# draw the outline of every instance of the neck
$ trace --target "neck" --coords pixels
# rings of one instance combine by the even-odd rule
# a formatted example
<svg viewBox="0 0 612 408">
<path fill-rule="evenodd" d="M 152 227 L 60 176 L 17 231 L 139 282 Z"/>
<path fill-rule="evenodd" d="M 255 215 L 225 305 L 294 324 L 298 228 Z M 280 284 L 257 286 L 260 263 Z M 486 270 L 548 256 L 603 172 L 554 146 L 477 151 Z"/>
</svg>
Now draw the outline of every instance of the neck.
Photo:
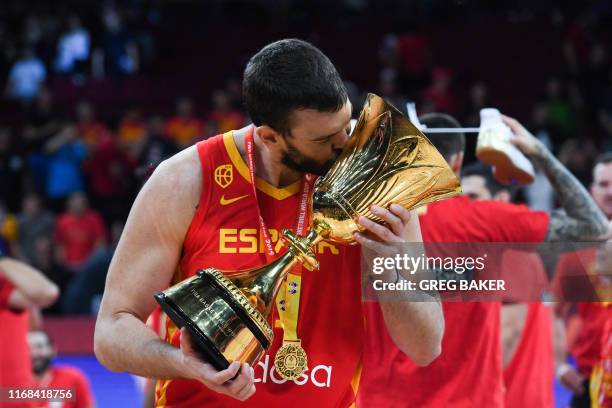
<svg viewBox="0 0 612 408">
<path fill-rule="evenodd" d="M 284 187 L 291 184 L 300 179 L 303 174 L 285 166 L 281 161 L 281 156 L 274 154 L 257 135 L 255 131 L 254 138 L 254 152 L 255 172 L 256 176 L 266 181 L 270 184 L 276 187 Z M 247 162 L 246 155 L 245 140 L 247 132 L 250 128 L 246 127 L 238 131 L 234 132 L 234 139 L 238 149 L 246 164 Z"/>
</svg>

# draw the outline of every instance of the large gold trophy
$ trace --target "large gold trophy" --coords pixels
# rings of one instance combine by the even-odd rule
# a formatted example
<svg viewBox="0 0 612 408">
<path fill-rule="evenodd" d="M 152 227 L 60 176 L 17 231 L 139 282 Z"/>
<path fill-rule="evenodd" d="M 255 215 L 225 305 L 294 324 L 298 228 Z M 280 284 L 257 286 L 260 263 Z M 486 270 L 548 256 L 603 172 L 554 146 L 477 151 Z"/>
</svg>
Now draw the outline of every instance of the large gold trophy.
<svg viewBox="0 0 612 408">
<path fill-rule="evenodd" d="M 327 175 L 317 180 L 311 201 L 313 218 L 311 230 L 303 237 L 297 236 L 290 230 L 282 230 L 287 251 L 275 261 L 267 265 L 236 272 L 225 272 L 212 268 L 202 269 L 194 276 L 156 295 L 156 299 L 164 311 L 178 327 L 187 327 L 195 346 L 205 359 L 219 370 L 227 368 L 229 363 L 236 360 L 254 365 L 272 344 L 273 332 L 269 321 L 277 292 L 289 271 L 299 262 L 308 270 L 318 269 L 319 265 L 312 248 L 321 240 L 345 244 L 354 244 L 353 233 L 363 229 L 355 221 L 360 214 L 378 223 L 383 221 L 370 212 L 370 205 L 375 204 L 387 208 L 392 202 L 410 209 L 458 194 L 460 190 L 459 181 L 444 159 L 427 138 L 395 108 L 376 95 L 369 94 L 350 139 L 340 156 Z M 283 359 L 284 370 L 278 370 L 286 379 L 296 379 L 305 368 L 305 354 L 289 352 Z"/>
</svg>

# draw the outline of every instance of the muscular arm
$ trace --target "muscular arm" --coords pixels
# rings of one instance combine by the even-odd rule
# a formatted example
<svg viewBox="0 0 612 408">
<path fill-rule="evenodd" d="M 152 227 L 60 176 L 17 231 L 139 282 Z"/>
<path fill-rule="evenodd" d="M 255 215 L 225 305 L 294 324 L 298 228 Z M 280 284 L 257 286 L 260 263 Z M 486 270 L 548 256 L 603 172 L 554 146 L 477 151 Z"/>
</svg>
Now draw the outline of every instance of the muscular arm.
<svg viewBox="0 0 612 408">
<path fill-rule="evenodd" d="M 608 223 L 606 217 L 598 207 L 582 184 L 555 158 L 551 152 L 541 144 L 537 153 L 532 156 L 532 160 L 544 171 L 559 197 L 565 213 L 555 212 L 551 215 L 546 240 L 550 242 L 559 241 L 583 241 L 604 239 L 608 232 Z"/>
<path fill-rule="evenodd" d="M 516 120 L 505 116 L 503 120 L 512 130 L 514 134 L 512 141 L 542 169 L 558 195 L 565 213 L 557 212 L 551 214 L 548 231 L 545 240 L 549 242 L 578 241 L 603 240 L 609 235 L 607 218 L 592 199 L 589 193 L 575 177 L 554 156 L 548 149 Z"/>
<path fill-rule="evenodd" d="M 392 298 L 384 295 L 379 296 L 379 303 L 389 335 L 400 350 L 410 357 L 415 364 L 426 365 L 432 362 L 441 352 L 441 342 L 444 330 L 444 317 L 438 294 L 422 293 L 423 298 L 416 302 L 413 291 L 397 291 Z M 395 204 L 389 210 L 373 208 L 373 212 L 387 222 L 389 228 L 375 223 L 363 217 L 359 218 L 359 223 L 383 241 L 391 243 L 414 242 L 422 242 L 421 232 L 417 215 Z M 356 234 L 356 238 L 359 243 L 370 248 L 374 248 L 381 244 L 375 242 L 360 234 Z M 424 251 L 418 251 L 411 256 L 419 256 Z"/>
<path fill-rule="evenodd" d="M 245 400 L 255 392 L 253 372 L 249 365 L 234 361 L 226 370 L 216 371 L 210 364 L 201 360 L 191 347 L 187 331 L 182 329 L 180 337 L 180 348 L 173 347 L 160 339 L 145 323 L 155 305 L 154 294 L 167 288 L 178 265 L 183 241 L 200 196 L 202 180 L 196 146 L 185 150 L 162 164 L 144 186 L 134 203 L 110 266 L 100 310 L 96 324 L 94 343 L 95 354 L 101 363 L 113 371 L 126 371 L 149 378 L 184 378 L 198 380 L 211 390 L 228 395 L 240 400 Z"/>
<path fill-rule="evenodd" d="M 134 203 L 110 266 L 95 332 L 95 353 L 102 364 L 114 371 L 127 371 L 141 376 L 157 378 L 179 378 L 185 376 L 177 368 L 180 358 L 180 350 L 165 343 L 144 324 L 155 305 L 153 295 L 169 286 L 178 262 L 183 238 L 198 200 L 198 181 L 201 176 L 188 174 L 199 167 L 188 166 L 194 161 L 193 152 L 186 151 L 161 165 L 142 189 Z"/>
</svg>

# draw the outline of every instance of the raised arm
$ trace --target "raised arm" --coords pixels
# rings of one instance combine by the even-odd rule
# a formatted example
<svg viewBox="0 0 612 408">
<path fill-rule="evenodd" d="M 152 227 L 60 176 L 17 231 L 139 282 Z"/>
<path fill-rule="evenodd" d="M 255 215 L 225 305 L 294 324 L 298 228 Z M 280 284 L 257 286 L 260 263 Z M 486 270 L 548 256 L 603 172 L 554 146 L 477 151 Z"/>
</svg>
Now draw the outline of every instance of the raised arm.
<svg viewBox="0 0 612 408">
<path fill-rule="evenodd" d="M 247 399 L 254 391 L 252 370 L 248 366 L 235 362 L 226 370 L 218 372 L 210 365 L 200 360 L 190 346 L 187 332 L 181 331 L 181 349 L 166 343 L 144 324 L 155 305 L 153 294 L 167 288 L 177 267 L 184 237 L 195 211 L 200 194 L 202 180 L 196 147 L 191 147 L 161 164 L 140 192 L 134 203 L 110 267 L 95 332 L 95 353 L 101 363 L 113 371 L 126 371 L 149 378 L 184 378 L 198 380 L 212 390 L 241 399 Z M 242 373 L 234 380 L 229 381 L 240 369 Z"/>
<path fill-rule="evenodd" d="M 584 187 L 571 173 L 546 147 L 515 119 L 503 115 L 503 120 L 512 130 L 514 134 L 512 141 L 537 165 L 543 170 L 558 195 L 563 208 L 565 212 L 555 212 L 551 214 L 548 231 L 546 237 L 546 241 L 551 242 L 576 241 L 594 241 L 605 240 L 609 235 L 608 222 L 604 214 L 598 207 Z"/>
</svg>

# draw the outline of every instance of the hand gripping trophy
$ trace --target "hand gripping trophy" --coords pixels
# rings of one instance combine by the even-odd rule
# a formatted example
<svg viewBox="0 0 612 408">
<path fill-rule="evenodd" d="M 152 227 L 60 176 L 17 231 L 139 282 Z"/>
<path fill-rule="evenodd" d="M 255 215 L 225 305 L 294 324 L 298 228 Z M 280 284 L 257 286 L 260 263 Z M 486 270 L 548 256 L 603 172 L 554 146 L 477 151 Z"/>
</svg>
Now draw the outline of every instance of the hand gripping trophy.
<svg viewBox="0 0 612 408">
<path fill-rule="evenodd" d="M 310 201 L 312 220 L 311 229 L 303 238 L 286 229 L 282 232 L 287 249 L 285 253 L 270 264 L 236 272 L 226 272 L 211 268 L 202 269 L 194 276 L 156 294 L 155 298 L 169 318 L 179 327 L 187 328 L 197 350 L 218 370 L 226 369 L 231 362 L 237 360 L 254 366 L 272 344 L 273 331 L 269 321 L 276 296 L 288 273 L 299 264 L 311 271 L 320 267 L 312 248 L 321 240 L 344 244 L 354 244 L 353 232 L 363 230 L 355 221 L 361 215 L 379 223 L 383 221 L 369 211 L 372 204 L 385 207 L 395 203 L 410 209 L 458 194 L 460 190 L 459 181 L 444 159 L 427 138 L 395 108 L 376 95 L 369 94 L 347 145 L 326 176 L 317 179 Z M 298 378 L 307 368 L 307 356 L 299 341 L 284 341 L 275 358 L 275 366 L 280 375 L 289 380 Z"/>
</svg>

